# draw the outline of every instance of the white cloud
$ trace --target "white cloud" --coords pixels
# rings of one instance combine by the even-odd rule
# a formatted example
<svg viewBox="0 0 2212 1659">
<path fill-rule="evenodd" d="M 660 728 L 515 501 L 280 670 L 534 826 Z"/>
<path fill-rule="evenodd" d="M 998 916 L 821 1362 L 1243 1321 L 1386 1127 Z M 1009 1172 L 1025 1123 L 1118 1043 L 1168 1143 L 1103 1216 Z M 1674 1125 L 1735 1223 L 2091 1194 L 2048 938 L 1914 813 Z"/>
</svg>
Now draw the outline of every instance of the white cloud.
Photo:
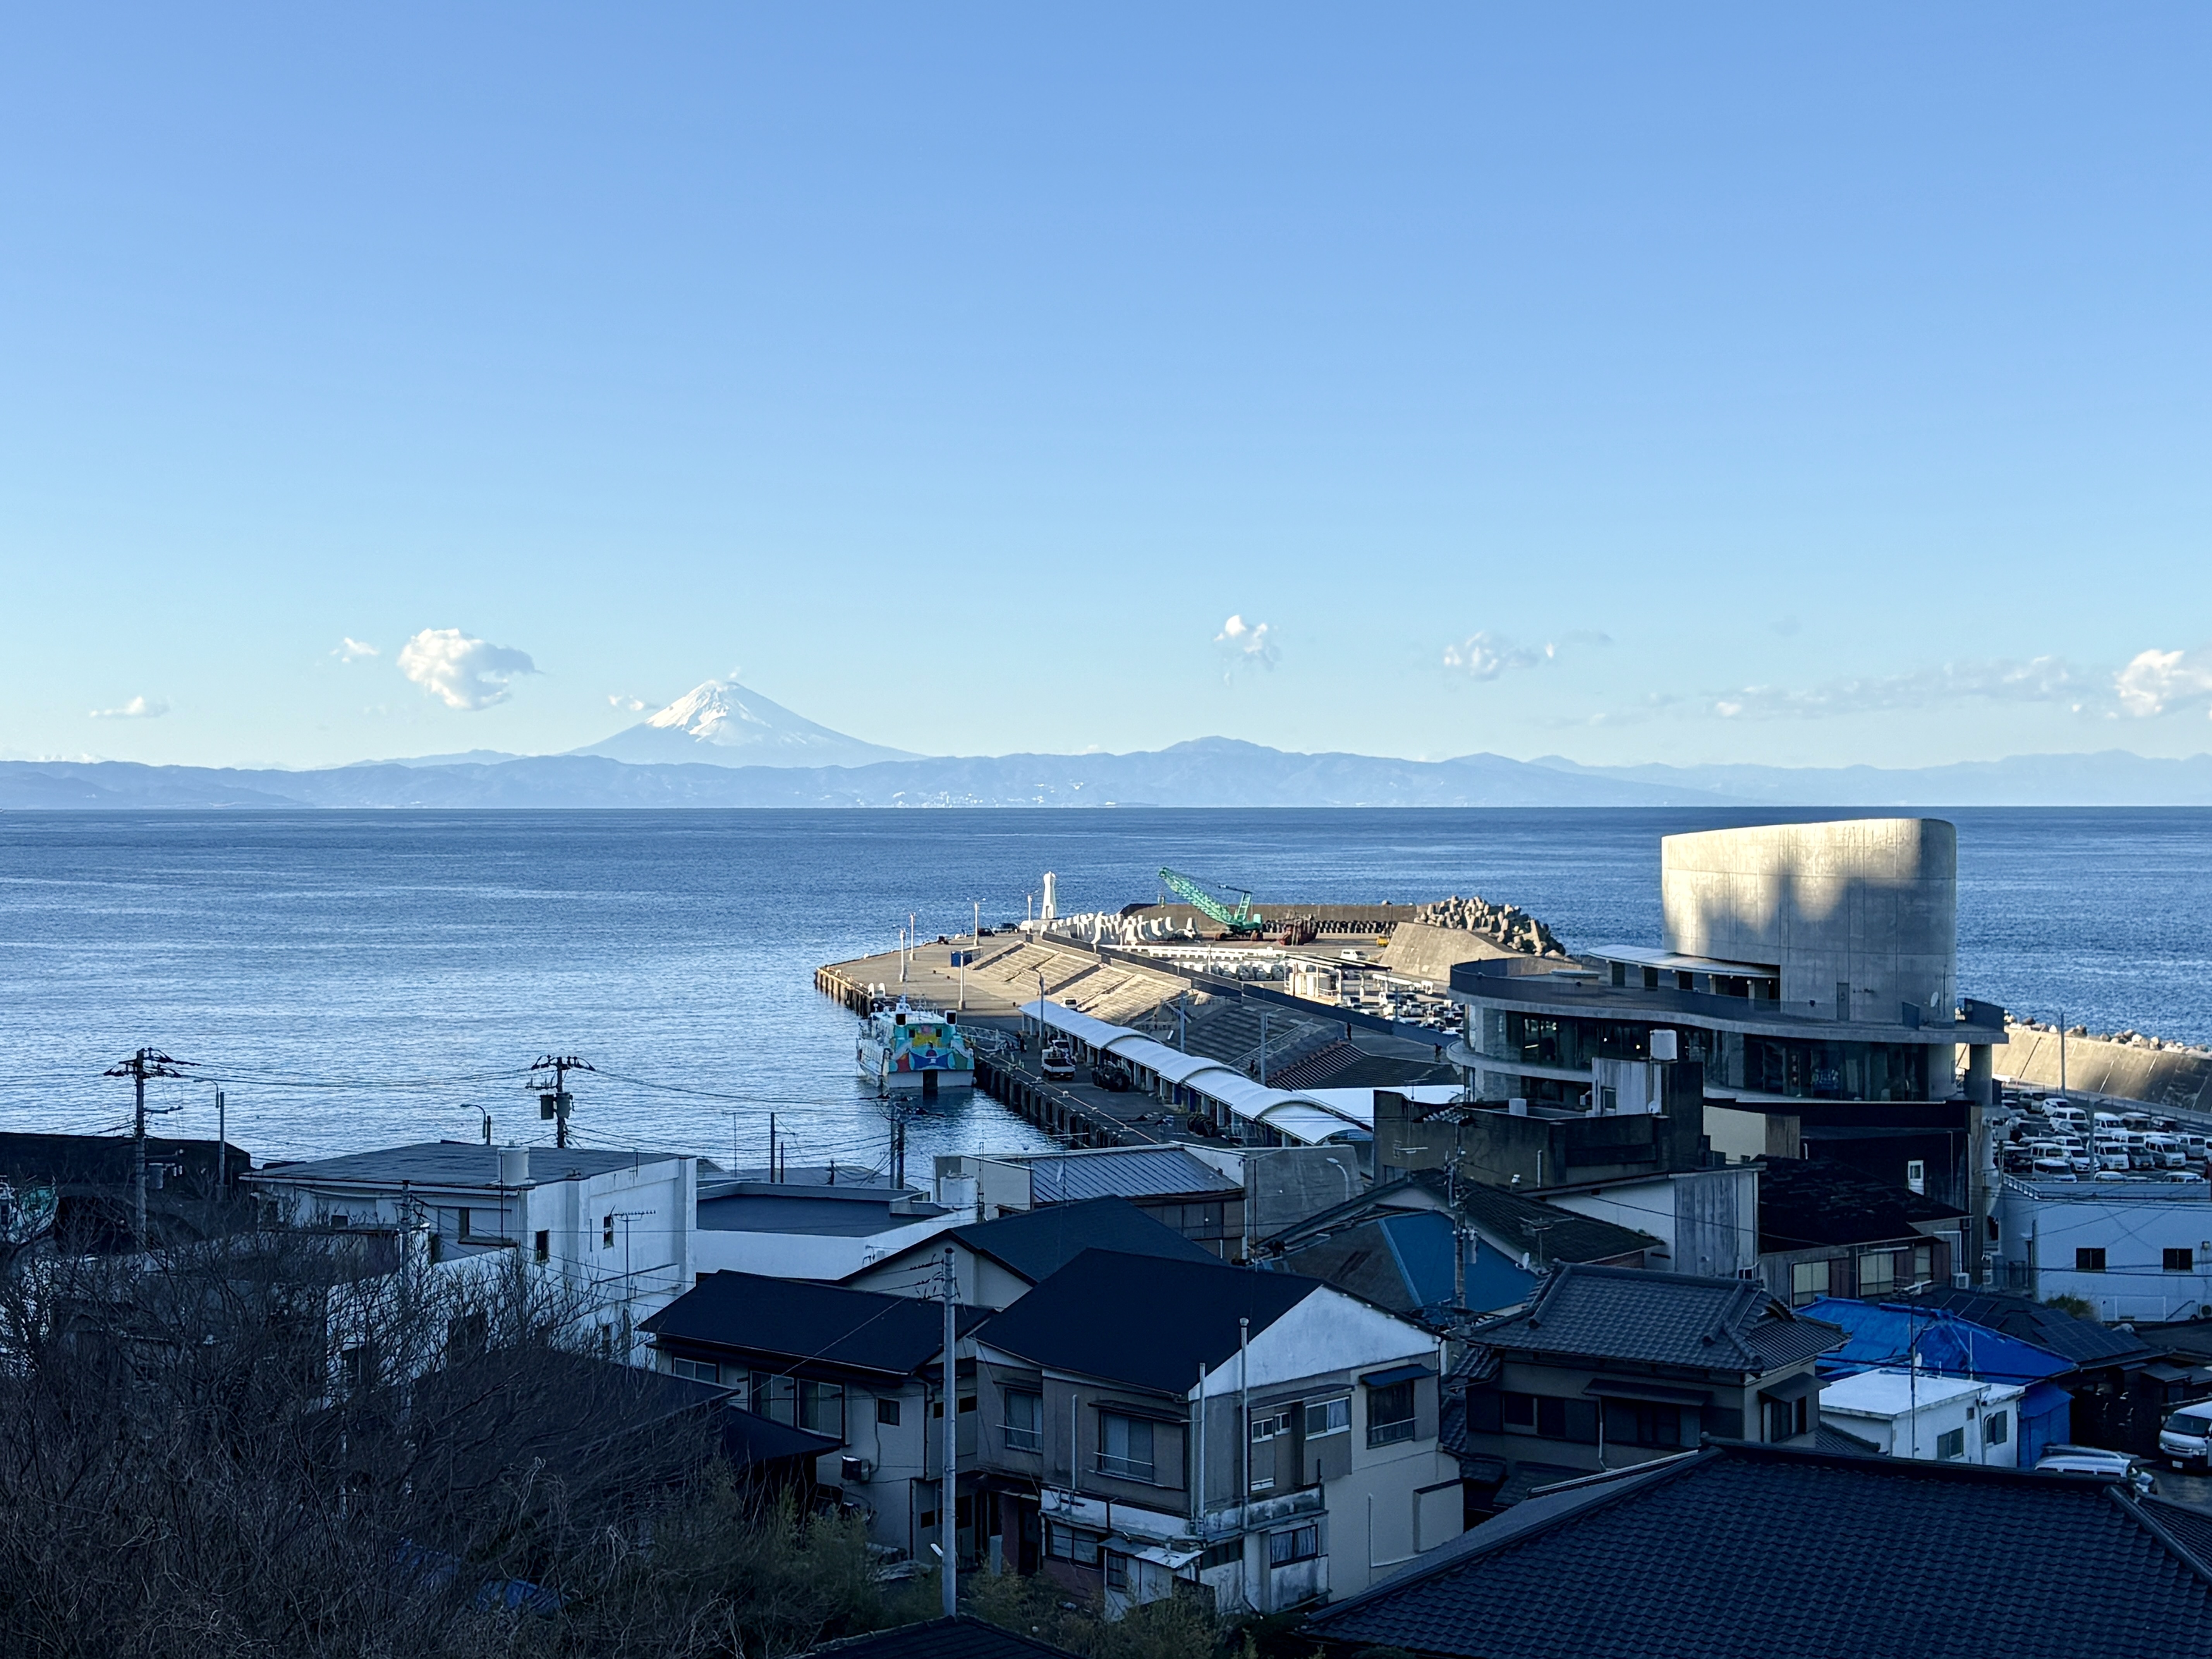
<svg viewBox="0 0 2212 1659">
<path fill-rule="evenodd" d="M 374 658 L 381 653 L 374 645 L 357 641 L 349 636 L 343 636 L 341 644 L 329 653 L 344 662 L 350 662 L 365 658 Z"/>
<path fill-rule="evenodd" d="M 168 704 L 140 695 L 134 696 L 120 707 L 89 711 L 89 717 L 96 719 L 121 719 L 158 718 L 169 712 Z"/>
<path fill-rule="evenodd" d="M 646 702 L 635 696 L 623 694 L 608 694 L 606 699 L 611 708 L 629 712 L 642 712 L 649 706 Z"/>
<path fill-rule="evenodd" d="M 1215 644 L 1227 655 L 1229 665 L 1224 674 L 1224 682 L 1241 668 L 1257 667 L 1271 670 L 1279 659 L 1279 649 L 1273 638 L 1269 623 L 1247 623 L 1240 614 L 1230 616 L 1215 638 Z"/>
<path fill-rule="evenodd" d="M 478 710 L 501 702 L 510 695 L 510 683 L 514 678 L 538 672 L 528 653 L 465 635 L 458 629 L 423 629 L 410 639 L 398 652 L 396 662 L 402 674 L 456 710 Z"/>
<path fill-rule="evenodd" d="M 2124 712 L 2138 718 L 2154 716 L 2212 697 L 2212 649 L 2161 651 L 2153 648 L 2141 652 L 2114 676 L 2114 690 Z"/>
<path fill-rule="evenodd" d="M 2079 713 L 2100 697 L 2094 681 L 2057 656 L 2044 656 L 2024 661 L 2000 659 L 1956 663 L 1890 676 L 1844 677 L 1801 691 L 1774 685 L 1751 685 L 1712 696 L 1711 711 L 1724 719 L 1816 718 L 1928 708 L 1972 699 L 2019 702 L 2067 702 Z"/>
<path fill-rule="evenodd" d="M 1549 643 L 1540 648 L 1523 647 L 1486 630 L 1478 632 L 1459 643 L 1445 647 L 1442 658 L 1446 667 L 1462 671 L 1474 679 L 1493 680 L 1507 671 L 1536 667 L 1555 658 L 1557 647 Z"/>
</svg>

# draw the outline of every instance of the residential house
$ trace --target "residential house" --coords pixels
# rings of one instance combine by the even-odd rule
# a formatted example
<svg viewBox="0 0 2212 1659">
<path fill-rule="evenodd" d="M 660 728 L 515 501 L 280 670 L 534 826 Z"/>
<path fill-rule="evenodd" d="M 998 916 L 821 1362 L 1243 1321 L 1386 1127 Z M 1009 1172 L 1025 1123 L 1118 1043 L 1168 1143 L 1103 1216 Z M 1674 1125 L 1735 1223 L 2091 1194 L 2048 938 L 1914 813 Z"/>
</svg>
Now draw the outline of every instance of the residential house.
<svg viewBox="0 0 2212 1659">
<path fill-rule="evenodd" d="M 937 1204 L 918 1191 L 858 1180 L 795 1182 L 745 1177 L 702 1180 L 696 1205 L 696 1271 L 701 1274 L 725 1271 L 836 1282 L 962 1224 L 967 1213 Z"/>
<path fill-rule="evenodd" d="M 708 1275 L 645 1323 L 655 1369 L 738 1391 L 751 1411 L 775 1422 L 806 1430 L 836 1443 L 819 1460 L 818 1480 L 867 1515 L 871 1541 L 912 1556 L 957 1544 L 963 1559 L 973 1558 L 971 1501 L 961 1494 L 953 1515 L 958 1538 L 947 1539 L 941 1522 L 944 1314 L 941 1303 L 725 1270 Z M 975 1451 L 973 1371 L 956 1354 L 956 1431 L 963 1464 Z M 955 1307 L 962 1341 L 986 1316 L 985 1310 Z"/>
<path fill-rule="evenodd" d="M 0 1132 L 0 1242 L 18 1245 L 44 1237 L 68 1253 L 101 1253 L 134 1249 L 140 1144 L 129 1136 Z M 252 1167 L 250 1156 L 233 1144 L 149 1136 L 143 1143 L 148 1247 L 204 1240 L 251 1222 L 251 1206 L 237 1201 L 237 1179 Z"/>
<path fill-rule="evenodd" d="M 1996 1206 L 1996 1244 L 2005 1285 L 2042 1301 L 2067 1295 L 2087 1304 L 2100 1320 L 2160 1322 L 2191 1318 L 2212 1309 L 2212 1186 L 2202 1180 L 2081 1182 L 2002 1177 Z"/>
<path fill-rule="evenodd" d="M 936 1161 L 936 1191 L 948 1205 L 972 1208 L 977 1220 L 1051 1206 L 1112 1196 L 1127 1200 L 1152 1218 L 1224 1260 L 1242 1259 L 1247 1237 L 1245 1186 L 1241 1174 L 1227 1173 L 1218 1154 L 1203 1155 L 1188 1146 L 1170 1145 L 1068 1152 L 940 1155 Z"/>
<path fill-rule="evenodd" d="M 1437 1446 L 1438 1340 L 1428 1332 L 1310 1279 L 1200 1262 L 1090 1251 L 1055 1273 L 982 1328 L 978 1336 L 979 1463 L 991 1560 L 1048 1573 L 1078 1595 L 1103 1595 L 1111 1607 L 1156 1600 L 1191 1582 L 1208 1586 L 1218 1607 L 1274 1612 L 1358 1589 L 1459 1528 L 1458 1472 Z"/>
<path fill-rule="evenodd" d="M 2154 1455 L 2158 1432 L 2171 1407 L 2194 1394 L 2175 1395 L 2185 1378 L 2160 1352 L 2125 1327 L 2111 1327 L 2017 1292 L 1952 1288 L 1896 1298 L 1906 1309 L 1942 1310 L 2046 1350 L 2072 1362 L 2073 1372 L 2052 1377 L 2070 1395 L 2070 1437 L 2074 1442 Z"/>
<path fill-rule="evenodd" d="M 1845 1340 L 1838 1328 L 1801 1315 L 1754 1282 L 1564 1263 L 1554 1267 L 1523 1309 L 1471 1327 L 1467 1353 L 1454 1373 L 1459 1398 L 1452 1441 L 1469 1481 L 1469 1509 L 1508 1506 L 1540 1485 L 1674 1455 L 1708 1437 L 1809 1446 L 1820 1421 L 1818 1357 Z"/>
<path fill-rule="evenodd" d="M 2018 1466 L 2021 1439 L 2017 1429 L 2023 1386 L 1907 1370 L 1881 1369 L 1824 1380 L 1820 1401 L 1821 1421 L 1869 1442 L 1882 1455 L 2011 1468 Z"/>
<path fill-rule="evenodd" d="M 1219 1259 L 1120 1196 L 1107 1196 L 1000 1215 L 994 1219 L 953 1228 L 883 1259 L 843 1281 L 852 1288 L 913 1296 L 940 1296 L 946 1250 L 953 1255 L 957 1299 L 964 1305 L 994 1310 L 1005 1308 L 1087 1249 L 1100 1249 L 1127 1255 L 1210 1262 Z"/>
<path fill-rule="evenodd" d="M 551 1276 L 576 1297 L 583 1316 L 597 1321 L 611 1352 L 628 1354 L 637 1324 L 690 1284 L 696 1159 L 688 1156 L 613 1149 L 507 1146 L 441 1140 L 301 1162 L 272 1164 L 237 1178 L 279 1224 L 383 1237 L 398 1254 L 410 1239 L 421 1239 L 430 1263 L 471 1272 L 520 1259 Z"/>
<path fill-rule="evenodd" d="M 2019 1385 L 2022 1390 L 2011 1438 L 2020 1468 L 2032 1468 L 2047 1445 L 2072 1442 L 2071 1398 L 2063 1383 L 2075 1375 L 2075 1364 L 2059 1353 L 1938 1308 L 1831 1297 L 1808 1304 L 1803 1312 L 1843 1328 L 1848 1340 L 1823 1356 L 1819 1365 L 1824 1378 L 1833 1379 L 1867 1370 L 1905 1368 L 1942 1376 Z"/>
<path fill-rule="evenodd" d="M 1950 1284 L 1966 1212 L 1953 1205 L 1875 1180 L 1850 1165 L 1824 1158 L 1775 1158 L 1761 1164 L 1759 1189 L 1759 1275 L 1773 1295 L 1799 1307 L 1825 1297 L 1881 1299 L 1904 1291 Z"/>
<path fill-rule="evenodd" d="M 1838 1659 L 1921 1659 L 1932 1653 L 2035 1659 L 2172 1659 L 2212 1651 L 2212 1528 L 2203 1511 L 2136 1493 L 2126 1482 L 1746 1444 L 1719 1445 L 1575 1482 L 1532 1498 L 1437 1550 L 1373 1589 L 1312 1615 L 1304 1631 L 1332 1656 L 1389 1650 L 1429 1659 L 1765 1659 L 1784 1654 Z"/>
<path fill-rule="evenodd" d="M 1428 1322 L 1450 1322 L 1463 1310 L 1494 1311 L 1516 1305 L 1530 1296 L 1548 1265 L 1562 1260 L 1639 1268 L 1661 1243 L 1652 1235 L 1577 1213 L 1506 1188 L 1455 1180 L 1442 1170 L 1423 1169 L 1376 1186 L 1358 1198 L 1307 1218 L 1262 1242 L 1257 1252 L 1264 1262 L 1322 1279 L 1391 1311 Z"/>
</svg>

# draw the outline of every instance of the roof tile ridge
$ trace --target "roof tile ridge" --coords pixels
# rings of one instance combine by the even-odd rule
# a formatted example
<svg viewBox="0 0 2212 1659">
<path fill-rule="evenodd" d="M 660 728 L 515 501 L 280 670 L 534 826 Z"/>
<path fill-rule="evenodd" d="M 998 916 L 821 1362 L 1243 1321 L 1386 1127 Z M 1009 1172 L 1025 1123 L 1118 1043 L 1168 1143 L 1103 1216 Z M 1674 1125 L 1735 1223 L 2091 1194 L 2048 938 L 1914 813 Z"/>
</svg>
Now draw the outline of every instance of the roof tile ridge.
<svg viewBox="0 0 2212 1659">
<path fill-rule="evenodd" d="M 2212 1587 L 2212 1562 L 2201 1557 L 2143 1505 L 2142 1499 L 2116 1482 L 2106 1488 L 2106 1498 L 2152 1535 L 2172 1553 L 2179 1556 L 2203 1583 Z"/>
</svg>

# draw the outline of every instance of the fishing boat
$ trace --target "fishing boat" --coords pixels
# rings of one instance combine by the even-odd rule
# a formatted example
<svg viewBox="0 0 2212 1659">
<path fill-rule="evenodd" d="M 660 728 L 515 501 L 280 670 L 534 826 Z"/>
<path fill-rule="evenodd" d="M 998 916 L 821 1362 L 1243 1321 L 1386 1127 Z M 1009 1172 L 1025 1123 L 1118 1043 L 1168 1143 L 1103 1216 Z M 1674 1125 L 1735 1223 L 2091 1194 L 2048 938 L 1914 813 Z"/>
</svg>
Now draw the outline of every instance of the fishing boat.
<svg viewBox="0 0 2212 1659">
<path fill-rule="evenodd" d="M 855 1050 L 860 1080 L 874 1087 L 878 1095 L 912 1091 L 931 1099 L 945 1090 L 973 1088 L 975 1057 L 954 1014 L 914 1009 L 902 996 L 893 1008 L 879 1009 L 866 1018 Z"/>
</svg>

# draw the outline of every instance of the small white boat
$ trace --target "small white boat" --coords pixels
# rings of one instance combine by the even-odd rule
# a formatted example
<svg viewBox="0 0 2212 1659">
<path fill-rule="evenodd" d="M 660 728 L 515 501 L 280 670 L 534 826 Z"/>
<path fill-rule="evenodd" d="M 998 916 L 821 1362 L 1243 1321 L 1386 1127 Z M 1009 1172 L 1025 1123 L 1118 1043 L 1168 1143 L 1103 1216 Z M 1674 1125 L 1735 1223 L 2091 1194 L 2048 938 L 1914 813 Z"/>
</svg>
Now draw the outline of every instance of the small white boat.
<svg viewBox="0 0 2212 1659">
<path fill-rule="evenodd" d="M 913 1009 L 902 997 L 894 1008 L 876 1011 L 866 1018 L 856 1048 L 856 1066 L 860 1080 L 873 1086 L 878 1093 L 915 1092 L 930 1099 L 944 1090 L 973 1088 L 975 1058 L 954 1015 Z"/>
</svg>

